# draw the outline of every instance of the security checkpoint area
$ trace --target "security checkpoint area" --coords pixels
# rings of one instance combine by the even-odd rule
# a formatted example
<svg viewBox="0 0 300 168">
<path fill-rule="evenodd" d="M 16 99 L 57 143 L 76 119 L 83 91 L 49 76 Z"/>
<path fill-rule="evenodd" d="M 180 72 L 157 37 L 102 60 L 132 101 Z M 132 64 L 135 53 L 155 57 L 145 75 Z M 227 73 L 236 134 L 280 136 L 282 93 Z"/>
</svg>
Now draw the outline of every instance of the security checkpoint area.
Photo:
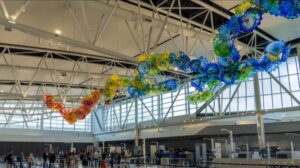
<svg viewBox="0 0 300 168">
<path fill-rule="evenodd" d="M 0 0 L 0 167 L 9 168 L 156 168 L 164 167 L 221 168 L 300 168 L 300 162 L 300 14 L 300 0 L 75 0 Z"/>
</svg>

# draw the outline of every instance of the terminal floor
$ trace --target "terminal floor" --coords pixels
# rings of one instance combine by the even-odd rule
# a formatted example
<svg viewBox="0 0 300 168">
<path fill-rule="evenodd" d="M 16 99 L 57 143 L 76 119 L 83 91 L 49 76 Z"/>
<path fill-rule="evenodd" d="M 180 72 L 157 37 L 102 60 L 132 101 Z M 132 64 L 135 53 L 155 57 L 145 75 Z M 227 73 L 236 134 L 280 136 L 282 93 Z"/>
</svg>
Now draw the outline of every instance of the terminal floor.
<svg viewBox="0 0 300 168">
<path fill-rule="evenodd" d="M 152 165 L 143 165 L 139 166 L 133 165 L 129 165 L 129 167 L 123 166 L 115 166 L 112 168 L 172 168 L 170 167 L 174 168 L 174 166 L 168 166 Z M 69 168 L 101 168 L 99 167 L 91 167 L 93 166 L 88 167 L 84 167 L 80 165 L 76 165 L 78 166 L 70 167 Z M 0 168 L 7 168 L 5 164 L 0 164 Z M 33 166 L 30 168 L 44 168 L 41 166 Z M 14 168 L 19 168 L 19 165 L 15 167 L 11 167 Z M 109 166 L 108 164 L 107 168 L 111 168 L 110 164 Z M 60 168 L 58 167 L 52 167 L 55 168 Z M 26 168 L 28 167 L 24 167 L 22 168 Z M 66 167 L 64 168 L 68 168 L 69 167 Z M 47 166 L 46 168 L 48 168 Z"/>
</svg>

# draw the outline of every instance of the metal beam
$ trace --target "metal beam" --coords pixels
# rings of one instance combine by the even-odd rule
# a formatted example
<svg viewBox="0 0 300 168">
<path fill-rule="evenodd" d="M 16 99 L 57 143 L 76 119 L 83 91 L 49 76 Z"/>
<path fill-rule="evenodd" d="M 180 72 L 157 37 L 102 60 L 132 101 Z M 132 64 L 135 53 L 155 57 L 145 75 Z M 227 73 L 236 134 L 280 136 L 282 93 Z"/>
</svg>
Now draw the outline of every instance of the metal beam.
<svg viewBox="0 0 300 168">
<path fill-rule="evenodd" d="M 73 19 L 81 31 L 88 43 L 89 44 L 91 45 L 92 43 L 91 39 L 91 35 L 88 34 L 84 27 L 84 26 L 85 25 L 80 23 L 78 18 L 73 10 L 69 4 L 67 7 L 67 8 L 69 12 L 73 18 Z"/>
<path fill-rule="evenodd" d="M 205 102 L 199 109 L 195 112 L 196 116 L 202 112 L 213 100 L 221 94 L 223 93 L 223 91 L 227 89 L 227 86 L 226 85 L 224 86 L 219 90 L 215 93 L 214 98 L 210 101 Z"/>
<path fill-rule="evenodd" d="M 205 2 L 201 0 L 193 0 L 191 1 L 202 6 L 205 8 L 206 8 L 228 19 L 232 18 L 231 17 L 231 15 L 228 15 L 230 14 L 224 12 Z M 275 40 L 267 36 L 256 30 L 254 30 L 255 33 L 264 38 L 268 40 L 268 41 L 272 41 Z"/>
<path fill-rule="evenodd" d="M 254 111 L 250 111 L 244 114 L 229 115 L 225 116 L 219 116 L 207 117 L 199 120 L 195 120 L 193 123 L 193 124 L 210 122 L 212 121 L 216 121 L 224 119 L 233 119 L 238 118 L 251 116 L 255 117 L 256 116 L 256 112 Z M 263 110 L 261 111 L 265 114 L 278 113 L 282 113 L 284 112 L 289 113 L 293 113 L 300 110 L 300 106 L 296 106 L 298 107 L 283 108 L 279 109 Z M 173 123 L 167 123 L 167 121 L 164 125 L 164 127 L 170 126 L 174 126 L 183 125 L 183 122 L 181 121 L 179 122 L 175 122 L 177 123 L 171 122 Z M 95 135 L 99 135 L 108 133 L 123 132 L 124 132 L 124 130 L 120 131 L 121 130 L 115 130 L 117 131 L 107 132 L 97 132 L 93 134 Z M 134 129 L 126 129 L 126 131 L 129 131 Z"/>
<path fill-rule="evenodd" d="M 113 108 L 112 106 L 112 111 L 117 122 L 118 127 L 121 128 L 121 121 L 119 121 L 118 116 L 116 113 L 115 108 L 115 103 L 112 104 Z"/>
<path fill-rule="evenodd" d="M 132 38 L 133 38 L 134 41 L 137 47 L 138 48 L 140 53 L 142 53 L 143 52 L 137 39 L 133 32 L 133 31 L 129 24 L 127 20 L 125 20 L 125 22 L 128 28 Z"/>
<path fill-rule="evenodd" d="M 4 0 L 0 0 L 1 10 L 6 19 L 9 19 L 10 15 L 9 14 L 6 6 Z"/>
<path fill-rule="evenodd" d="M 96 112 L 96 110 L 93 110 L 94 115 L 96 119 L 98 125 L 101 131 L 102 129 L 103 131 L 103 128 L 99 118 Z"/>
<path fill-rule="evenodd" d="M 169 30 L 174 30 L 176 34 L 180 31 L 180 25 L 179 21 L 180 17 L 178 15 L 171 12 L 169 15 L 177 19 L 170 19 L 167 26 L 171 29 Z M 156 12 L 157 14 L 158 12 L 159 17 L 163 16 L 167 16 L 168 11 L 165 10 L 160 8 L 159 6 L 154 6 L 154 4 L 151 5 L 147 3 L 143 2 L 141 2 L 141 6 L 145 8 L 147 10 L 151 10 Z M 157 19 L 155 17 L 151 16 L 144 15 L 143 17 L 147 20 L 151 20 L 153 24 L 154 27 L 161 27 L 162 23 L 163 25 L 163 20 Z M 199 31 L 192 29 L 190 29 L 185 27 L 183 28 L 184 32 L 183 36 L 188 36 L 192 37 L 196 35 Z M 201 27 L 205 30 L 211 31 L 211 28 L 207 26 L 198 24 L 197 26 Z M 201 32 L 202 35 L 206 35 L 210 37 L 211 35 L 211 33 L 206 31 Z M 137 6 L 137 1 L 135 0 L 126 0 L 133 4 Z M 184 22 L 188 22 L 188 19 L 184 18 L 183 19 Z M 191 22 L 192 24 L 196 24 L 196 22 L 192 21 Z"/>
<path fill-rule="evenodd" d="M 208 108 L 210 108 L 215 115 L 217 114 L 213 107 L 209 104 L 208 103 Z"/>
<path fill-rule="evenodd" d="M 19 7 L 13 15 L 12 14 L 10 20 L 11 18 L 14 23 L 16 20 L 22 12 L 24 12 L 26 8 L 30 2 L 30 0 L 24 0 L 26 1 L 22 4 L 23 5 Z"/>
<path fill-rule="evenodd" d="M 99 34 L 97 33 L 93 41 L 93 45 L 94 45 L 98 42 L 96 41 L 101 38 L 107 26 L 110 21 L 112 16 L 114 13 L 116 9 L 119 4 L 119 0 L 117 0 L 117 1 L 114 6 L 109 15 L 107 19 L 99 33 Z"/>
<path fill-rule="evenodd" d="M 229 106 L 231 103 L 231 102 L 235 96 L 241 84 L 242 83 L 239 83 L 236 88 L 229 101 L 224 110 L 224 113 L 226 113 L 227 109 L 228 111 Z"/>
<path fill-rule="evenodd" d="M 4 19 L 0 19 L 0 24 L 1 24 L 7 27 L 21 31 L 27 34 L 46 39 L 50 39 L 64 43 L 68 45 L 77 47 L 84 48 L 101 53 L 107 54 L 108 57 L 111 57 L 112 61 L 114 58 L 121 59 L 124 61 L 127 61 L 131 63 L 136 63 L 136 59 L 130 56 L 106 49 L 98 47 L 82 42 L 66 37 L 54 34 L 54 33 L 49 32 L 19 23 L 11 23 Z"/>
<path fill-rule="evenodd" d="M 123 122 L 122 127 L 123 129 L 125 126 L 125 124 L 127 120 L 129 114 L 132 108 L 135 101 L 132 101 L 132 102 L 127 112 L 126 111 L 126 116 Z"/>
<path fill-rule="evenodd" d="M 273 80 L 288 94 L 290 95 L 292 99 L 298 103 L 299 106 L 300 104 L 300 102 L 298 98 L 291 93 L 291 91 L 284 86 L 272 73 L 268 72 L 268 73 Z"/>
<path fill-rule="evenodd" d="M 164 123 L 169 113 L 173 107 L 173 106 L 177 99 L 184 85 L 185 84 L 182 84 L 179 89 L 177 94 L 176 95 L 169 108 L 163 119 L 161 123 L 162 125 Z"/>
<path fill-rule="evenodd" d="M 88 59 L 88 63 L 99 64 L 105 64 L 114 62 L 116 63 L 123 64 L 123 65 L 135 67 L 136 65 L 137 64 L 128 61 L 115 58 L 111 58 L 103 55 L 94 55 L 86 53 L 81 53 L 68 51 L 58 50 L 46 48 L 34 47 L 30 46 L 26 46 L 11 44 L 0 43 L 0 47 L 4 48 L 2 52 L 3 53 L 8 53 L 8 49 L 11 49 L 10 54 L 15 55 L 21 56 L 40 57 L 44 56 L 46 53 L 50 53 L 53 57 L 55 59 L 61 59 L 71 61 L 75 61 L 79 59 L 86 58 Z M 116 64 L 116 65 L 120 66 L 117 64 Z"/>
<path fill-rule="evenodd" d="M 157 122 L 154 115 L 153 114 L 145 104 L 141 98 L 139 98 L 139 99 L 144 107 L 145 107 L 148 112 L 151 116 L 154 122 L 157 123 Z"/>
</svg>

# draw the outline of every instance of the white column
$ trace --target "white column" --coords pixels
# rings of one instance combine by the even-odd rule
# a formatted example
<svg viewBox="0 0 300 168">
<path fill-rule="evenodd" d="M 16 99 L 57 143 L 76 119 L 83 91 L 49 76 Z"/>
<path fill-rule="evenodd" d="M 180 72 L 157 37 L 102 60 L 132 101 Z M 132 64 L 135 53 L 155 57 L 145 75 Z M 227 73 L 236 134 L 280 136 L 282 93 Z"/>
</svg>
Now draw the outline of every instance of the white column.
<svg viewBox="0 0 300 168">
<path fill-rule="evenodd" d="M 298 66 L 300 66 L 300 46 L 298 46 L 297 49 L 298 62 Z"/>
<path fill-rule="evenodd" d="M 267 154 L 269 160 L 271 158 L 270 147 L 269 143 L 267 143 Z"/>
<path fill-rule="evenodd" d="M 139 135 L 140 137 L 139 133 L 140 135 L 140 131 L 137 127 L 137 129 L 135 129 L 135 146 L 139 146 Z"/>
<path fill-rule="evenodd" d="M 214 145 L 214 140 L 215 139 L 211 138 L 211 148 L 213 155 L 215 150 Z"/>
<path fill-rule="evenodd" d="M 246 148 L 246 156 L 248 160 L 250 158 L 249 151 L 249 143 L 247 141 Z"/>
<path fill-rule="evenodd" d="M 233 137 L 233 133 L 230 129 L 229 135 L 230 134 L 229 138 L 230 136 L 230 152 L 231 158 L 234 158 L 235 156 L 235 151 Z"/>
<path fill-rule="evenodd" d="M 256 116 L 257 122 L 257 127 L 258 137 L 259 147 L 261 150 L 266 148 L 265 140 L 265 136 L 264 121 L 262 112 L 257 112 Z"/>
<path fill-rule="evenodd" d="M 93 145 L 95 149 L 99 148 L 99 144 L 97 139 L 94 135 L 93 140 Z"/>
<path fill-rule="evenodd" d="M 49 144 L 49 147 L 51 153 L 52 151 L 52 144 Z"/>
<path fill-rule="evenodd" d="M 256 110 L 257 116 L 256 114 L 257 125 L 258 141 L 260 150 L 262 150 L 266 148 L 265 139 L 265 132 L 264 125 L 263 114 L 261 109 L 261 105 L 260 92 L 259 83 L 258 74 L 256 74 L 253 79 L 254 85 L 255 96 Z"/>
<path fill-rule="evenodd" d="M 293 141 L 291 139 L 290 143 L 291 147 L 291 155 L 293 161 L 295 158 L 294 145 Z"/>
</svg>

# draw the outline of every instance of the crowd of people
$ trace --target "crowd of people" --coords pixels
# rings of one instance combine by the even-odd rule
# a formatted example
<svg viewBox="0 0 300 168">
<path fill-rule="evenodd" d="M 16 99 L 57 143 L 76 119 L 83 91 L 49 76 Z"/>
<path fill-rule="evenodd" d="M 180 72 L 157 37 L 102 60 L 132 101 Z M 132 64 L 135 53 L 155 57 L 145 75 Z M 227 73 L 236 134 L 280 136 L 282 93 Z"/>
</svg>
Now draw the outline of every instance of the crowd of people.
<svg viewBox="0 0 300 168">
<path fill-rule="evenodd" d="M 24 163 L 26 163 L 29 165 L 26 167 L 31 168 L 34 161 L 34 158 L 33 153 L 29 153 L 28 157 L 27 155 L 26 157 L 22 151 L 17 157 L 16 155 L 16 160 L 12 150 L 8 152 L 6 156 L 5 156 L 3 160 L 6 164 L 6 167 L 8 168 L 12 168 L 16 166 L 15 162 L 18 162 L 20 165 L 19 166 L 17 165 L 19 168 L 23 168 L 24 166 L 23 162 Z"/>
<path fill-rule="evenodd" d="M 31 168 L 36 165 L 41 166 L 44 168 L 57 168 L 55 167 L 64 168 L 73 168 L 77 165 L 82 165 L 82 167 L 87 167 L 106 168 L 109 163 L 111 168 L 116 164 L 121 164 L 121 158 L 128 158 L 128 152 L 124 150 L 121 154 L 114 152 L 103 152 L 97 151 L 93 152 L 89 151 L 76 152 L 72 152 L 65 150 L 66 151 L 60 150 L 57 154 L 53 151 L 47 152 L 46 150 L 41 157 L 34 157 L 33 153 L 28 154 L 26 157 L 22 151 L 19 155 L 15 155 L 11 149 L 3 159 L 6 165 L 6 168 L 16 168 L 14 167 L 23 168 Z"/>
<path fill-rule="evenodd" d="M 133 162 L 133 164 L 140 165 L 142 159 L 138 153 L 135 157 L 131 158 L 132 155 L 126 150 L 124 150 L 120 153 L 113 151 L 107 152 L 109 151 L 100 152 L 99 150 L 93 151 L 81 151 L 77 152 L 68 150 L 62 150 L 56 153 L 53 151 L 46 151 L 38 157 L 34 157 L 33 153 L 29 153 L 26 157 L 23 152 L 16 155 L 14 155 L 13 151 L 9 151 L 3 160 L 6 164 L 6 168 L 16 168 L 14 167 L 23 168 L 32 168 L 36 166 L 46 168 L 73 168 L 80 164 L 84 168 L 92 167 L 95 168 L 106 168 L 109 163 L 111 168 L 118 167 L 122 164 L 127 164 Z M 175 164 L 181 160 L 185 160 L 190 165 L 192 164 L 192 160 L 194 160 L 194 153 L 190 152 L 186 149 L 178 148 L 173 148 L 165 150 L 159 150 L 155 153 L 155 157 L 152 157 L 148 154 L 145 159 L 152 164 L 161 165 L 161 158 L 170 158 L 170 164 Z"/>
</svg>

